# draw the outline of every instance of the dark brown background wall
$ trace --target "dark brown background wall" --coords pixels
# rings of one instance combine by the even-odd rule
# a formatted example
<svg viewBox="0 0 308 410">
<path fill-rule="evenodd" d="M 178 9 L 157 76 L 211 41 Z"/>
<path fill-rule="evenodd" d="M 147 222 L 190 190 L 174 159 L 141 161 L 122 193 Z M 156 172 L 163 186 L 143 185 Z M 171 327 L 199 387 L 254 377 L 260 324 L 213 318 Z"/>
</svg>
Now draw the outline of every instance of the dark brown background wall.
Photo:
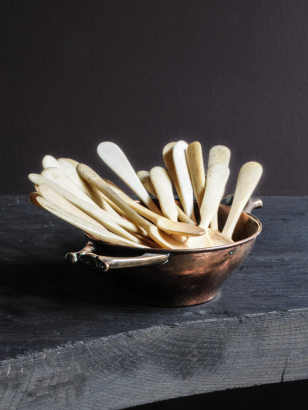
<svg viewBox="0 0 308 410">
<path fill-rule="evenodd" d="M 21 1 L 7 0 L 2 7 L 0 40 L 1 44 L 1 106 L 0 193 L 27 193 L 33 190 L 26 174 L 40 171 L 42 157 L 46 154 L 62 157 L 70 157 L 86 163 L 107 177 L 117 180 L 98 158 L 95 147 L 103 140 L 110 140 L 119 144 L 127 154 L 136 170 L 147 169 L 162 163 L 161 152 L 164 145 L 171 140 L 184 139 L 188 142 L 202 141 L 205 158 L 212 144 L 225 144 L 232 149 L 231 173 L 232 177 L 227 191 L 234 190 L 237 173 L 242 163 L 255 159 L 264 165 L 265 172 L 257 194 L 270 195 L 308 195 L 308 2 L 299 0 L 154 0 L 77 0 L 63 1 L 33 0 Z"/>
</svg>

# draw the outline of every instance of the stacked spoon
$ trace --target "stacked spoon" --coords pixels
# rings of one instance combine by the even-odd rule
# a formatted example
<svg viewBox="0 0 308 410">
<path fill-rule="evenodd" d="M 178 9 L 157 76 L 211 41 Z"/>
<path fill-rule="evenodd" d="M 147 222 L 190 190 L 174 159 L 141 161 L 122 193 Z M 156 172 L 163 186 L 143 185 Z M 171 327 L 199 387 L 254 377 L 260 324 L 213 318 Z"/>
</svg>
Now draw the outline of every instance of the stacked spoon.
<svg viewBox="0 0 308 410">
<path fill-rule="evenodd" d="M 187 249 L 192 248 L 203 248 L 233 243 L 232 236 L 239 217 L 262 175 L 262 166 L 255 162 L 247 162 L 240 171 L 233 202 L 227 221 L 221 232 L 219 231 L 218 218 L 219 205 L 224 193 L 229 174 L 230 149 L 223 146 L 215 146 L 210 150 L 206 176 L 203 160 L 202 149 L 200 142 L 194 142 L 189 145 L 184 141 L 168 143 L 163 150 L 163 158 L 166 168 L 157 166 L 148 171 L 140 171 L 136 173 L 122 150 L 113 142 L 102 142 L 97 149 L 98 154 L 105 164 L 111 168 L 130 188 L 141 200 L 142 204 L 133 200 L 113 183 L 102 178 L 88 166 L 68 158 L 57 159 L 49 155 L 43 158 L 43 171 L 39 174 L 30 174 L 29 178 L 34 184 L 37 191 L 29 195 L 31 203 L 48 211 L 79 228 L 94 238 L 115 245 L 143 248 Z M 179 202 L 174 199 L 173 184 L 179 197 Z M 155 203 L 150 195 L 157 197 L 159 208 Z M 200 213 L 200 222 L 198 226 L 196 216 Z M 199 213 L 194 205 L 194 195 Z"/>
</svg>

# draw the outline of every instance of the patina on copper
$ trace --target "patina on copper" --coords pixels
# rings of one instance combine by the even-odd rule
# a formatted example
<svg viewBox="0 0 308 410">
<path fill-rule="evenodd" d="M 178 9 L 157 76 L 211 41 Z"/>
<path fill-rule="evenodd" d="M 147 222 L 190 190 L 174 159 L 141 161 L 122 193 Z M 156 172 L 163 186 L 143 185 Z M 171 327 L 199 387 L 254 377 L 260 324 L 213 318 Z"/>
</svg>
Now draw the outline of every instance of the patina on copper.
<svg viewBox="0 0 308 410">
<path fill-rule="evenodd" d="M 71 253 L 66 256 L 71 263 L 77 263 L 83 266 L 96 269 L 108 276 L 110 281 L 123 288 L 141 303 L 159 306 L 185 306 L 203 303 L 214 298 L 222 284 L 228 277 L 246 258 L 250 252 L 262 228 L 261 222 L 249 213 L 243 212 L 235 229 L 233 239 L 237 243 L 211 248 L 174 250 L 166 249 L 148 249 L 144 252 L 140 249 L 113 245 L 102 242 L 88 236 L 89 241 L 84 249 L 79 252 Z M 231 207 L 224 205 L 220 205 L 219 214 L 219 229 L 222 230 Z M 256 199 L 249 202 L 248 206 L 249 211 L 262 205 L 262 201 Z M 225 197 L 225 203 L 232 202 L 232 196 Z M 197 207 L 195 203 L 195 210 L 197 215 Z"/>
</svg>

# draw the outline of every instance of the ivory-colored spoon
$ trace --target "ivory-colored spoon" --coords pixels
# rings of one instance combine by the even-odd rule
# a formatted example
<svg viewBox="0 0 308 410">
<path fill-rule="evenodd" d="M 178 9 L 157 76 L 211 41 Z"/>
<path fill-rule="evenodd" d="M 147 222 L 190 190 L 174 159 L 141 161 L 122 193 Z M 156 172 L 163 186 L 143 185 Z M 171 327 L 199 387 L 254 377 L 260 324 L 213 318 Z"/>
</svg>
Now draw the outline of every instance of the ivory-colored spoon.
<svg viewBox="0 0 308 410">
<path fill-rule="evenodd" d="M 42 197 L 38 196 L 37 199 L 38 203 L 45 209 L 50 212 L 62 219 L 81 229 L 95 238 L 112 244 L 129 246 L 139 248 L 148 248 L 147 246 L 138 244 L 119 237 L 113 233 L 109 232 L 104 229 L 85 220 L 84 219 L 61 208 Z"/>
<path fill-rule="evenodd" d="M 68 177 L 62 169 L 50 167 L 51 168 L 44 169 L 41 174 L 41 175 L 50 180 L 61 186 L 65 189 L 70 192 L 87 202 L 96 205 L 94 201 L 83 191 Z"/>
<path fill-rule="evenodd" d="M 46 155 L 43 159 L 42 162 L 43 168 L 46 169 L 52 167 L 61 168 L 59 169 L 63 170 L 59 162 L 54 157 L 50 155 Z"/>
<path fill-rule="evenodd" d="M 150 173 L 147 171 L 142 171 L 137 171 L 137 175 L 143 185 L 148 192 L 150 194 L 157 198 L 157 195 L 155 189 L 153 185 L 150 177 Z M 189 218 L 177 204 L 176 203 L 176 207 L 178 212 L 178 219 L 182 222 L 187 223 L 192 225 L 196 225 L 196 223 Z"/>
<path fill-rule="evenodd" d="M 84 192 L 101 208 L 110 213 L 117 215 L 117 213 L 105 200 L 102 196 L 100 192 L 94 188 L 81 178 L 78 174 L 75 167 L 71 163 L 64 159 L 60 158 L 58 161 L 60 165 L 66 174 L 74 183 L 77 186 Z"/>
<path fill-rule="evenodd" d="M 217 146 L 212 147 L 209 153 L 208 168 L 209 168 L 215 164 L 221 165 L 226 167 L 227 169 L 229 166 L 230 158 L 231 154 L 230 150 L 226 147 L 221 145 L 217 145 Z M 210 225 L 211 229 L 218 231 L 218 213 L 214 216 L 213 220 Z M 224 193 L 225 189 L 223 189 L 222 198 L 223 198 Z"/>
<path fill-rule="evenodd" d="M 161 213 L 141 183 L 130 163 L 125 155 L 121 149 L 115 144 L 111 142 L 103 142 L 98 145 L 97 150 L 98 154 L 103 161 L 127 184 L 144 203 L 151 210 L 161 216 Z"/>
<path fill-rule="evenodd" d="M 188 153 L 188 162 L 190 165 L 190 172 L 192 176 L 193 172 L 197 176 L 192 178 L 193 183 L 193 187 L 194 193 L 198 203 L 200 210 L 204 195 L 206 182 L 205 178 L 203 158 L 200 143 L 194 142 L 188 146 L 187 155 Z M 216 246 L 224 244 L 229 242 L 218 232 L 208 227 L 208 235 L 213 246 Z M 201 204 L 199 203 L 201 199 Z"/>
<path fill-rule="evenodd" d="M 74 205 L 82 211 L 91 217 L 110 231 L 124 238 L 140 244 L 140 242 L 133 234 L 142 235 L 147 234 L 144 230 L 118 216 L 114 222 L 113 216 L 106 211 L 100 208 L 96 205 L 85 201 L 54 182 L 38 174 L 30 174 L 29 179 L 38 186 L 45 185 Z"/>
<path fill-rule="evenodd" d="M 33 192 L 29 194 L 29 199 L 31 203 L 35 206 L 39 208 L 44 209 L 37 201 L 37 197 L 40 196 L 37 192 Z"/>
<path fill-rule="evenodd" d="M 164 147 L 163 152 L 162 151 L 164 161 L 169 174 L 172 180 L 179 198 L 182 205 L 183 205 L 183 202 L 177 176 L 174 164 L 173 157 L 173 149 L 176 143 L 177 142 L 170 142 Z"/>
<path fill-rule="evenodd" d="M 150 176 L 150 172 L 142 170 L 141 170 L 136 173 L 139 179 L 147 191 L 148 193 L 157 198 L 157 195 L 154 187 L 151 180 Z"/>
<path fill-rule="evenodd" d="M 153 167 L 150 172 L 150 176 L 154 189 L 157 194 L 162 212 L 165 217 L 172 221 L 177 222 L 178 220 L 178 209 L 174 199 L 173 191 L 172 186 L 172 182 L 167 171 L 161 167 Z M 185 236 L 176 236 L 175 240 L 176 239 L 182 243 L 186 241 L 187 237 Z"/>
<path fill-rule="evenodd" d="M 187 159 L 193 190 L 200 210 L 204 195 L 206 182 L 204 165 L 202 153 L 202 148 L 200 142 L 196 141 L 188 145 L 187 150 Z"/>
<path fill-rule="evenodd" d="M 173 148 L 173 160 L 175 168 L 181 195 L 182 204 L 185 212 L 189 218 L 195 221 L 194 211 L 194 207 L 193 190 L 191 182 L 187 163 L 186 154 L 187 149 L 188 145 L 185 141 L 178 141 Z"/>
<path fill-rule="evenodd" d="M 38 186 L 37 191 L 39 195 L 52 203 L 57 206 L 87 221 L 97 226 L 101 227 L 103 231 L 108 232 L 106 228 L 75 206 L 60 195 L 56 192 L 46 185 L 43 184 Z"/>
<path fill-rule="evenodd" d="M 162 249 L 163 247 L 159 244 L 158 243 L 153 241 L 154 240 L 149 239 L 149 236 L 146 238 L 140 236 L 136 236 L 143 241 L 141 242 L 148 246 L 152 248 Z"/>
<path fill-rule="evenodd" d="M 95 219 L 90 216 L 77 207 L 47 186 L 43 184 L 38 187 L 38 193 L 46 199 L 50 200 L 50 201 L 71 213 L 75 214 L 90 222 L 102 227 L 108 232 L 109 231 L 117 236 L 138 244 L 145 245 L 145 243 L 140 239 L 129 233 L 104 215 L 103 219 L 100 213 L 97 218 L 98 211 L 94 213 Z M 87 210 L 91 207 L 91 204 L 84 203 Z M 81 200 L 77 201 L 80 206 Z M 98 223 L 96 219 L 100 219 Z M 72 194 L 68 196 L 72 197 Z"/>
<path fill-rule="evenodd" d="M 169 249 L 179 249 L 188 248 L 183 244 L 182 244 L 159 229 L 154 225 L 153 225 L 141 216 L 136 212 L 118 196 L 114 190 L 108 186 L 106 182 L 96 173 L 92 169 L 85 165 L 79 164 L 77 168 L 78 173 L 86 180 L 102 192 L 108 197 L 130 217 L 136 223 L 146 230 L 146 231 L 153 240 L 158 243 L 162 246 Z"/>
<path fill-rule="evenodd" d="M 200 236 L 204 234 L 204 229 L 199 227 L 184 223 L 171 221 L 164 217 L 156 214 L 145 207 L 135 202 L 122 191 L 114 184 L 109 181 L 105 180 L 108 186 L 127 204 L 139 214 L 143 216 L 147 219 L 154 223 L 157 227 L 171 235 L 182 236 Z"/>
<path fill-rule="evenodd" d="M 230 149 L 225 146 L 219 145 L 212 147 L 209 153 L 209 157 L 208 166 L 209 169 L 212 165 L 217 164 L 222 165 L 228 168 L 229 166 L 230 158 L 231 154 Z"/>
<path fill-rule="evenodd" d="M 263 170 L 262 166 L 256 162 L 249 162 L 243 165 L 239 173 L 237 184 L 232 205 L 226 223 L 222 232 L 224 236 L 231 239 L 233 234 L 234 229 L 243 210 L 246 204 L 251 196 L 257 185 L 261 177 Z"/>
<path fill-rule="evenodd" d="M 61 160 L 63 159 L 70 163 L 72 165 L 76 168 L 77 168 L 77 167 L 79 163 L 79 162 L 69 158 L 59 158 L 58 161 L 61 159 Z"/>
<path fill-rule="evenodd" d="M 201 207 L 200 212 L 201 219 L 200 226 L 206 230 L 206 234 L 200 237 L 196 238 L 190 238 L 184 243 L 188 246 L 192 248 L 201 248 L 214 246 L 208 234 L 208 227 L 210 223 L 218 209 L 220 203 L 221 197 L 221 193 L 224 187 L 229 176 L 230 171 L 229 169 L 219 165 L 215 165 L 208 169 L 206 186 L 204 196 Z M 221 244 L 224 244 L 228 241 L 222 238 Z M 217 234 L 222 236 L 221 234 L 217 233 Z"/>
<path fill-rule="evenodd" d="M 75 167 L 70 163 L 66 160 L 61 158 L 58 161 L 58 162 L 65 173 L 74 183 L 77 186 L 84 192 L 95 202 L 96 202 L 95 197 L 93 198 L 95 190 L 81 178 L 80 177 L 77 172 Z"/>
<path fill-rule="evenodd" d="M 84 200 L 85 201 L 92 203 L 90 204 L 94 204 L 96 203 L 78 187 L 73 182 L 64 172 L 58 168 L 50 168 L 43 170 L 41 174 L 47 178 L 60 185 L 65 189 Z M 119 208 L 115 206 L 118 210 L 119 209 L 123 216 L 129 219 L 126 214 L 122 212 Z M 108 197 L 109 205 L 113 204 Z"/>
<path fill-rule="evenodd" d="M 150 172 L 150 177 L 156 193 L 160 204 L 161 210 L 164 216 L 172 221 L 177 222 L 178 218 L 178 211 L 174 199 L 172 187 L 172 182 L 169 176 L 167 171 L 161 167 L 157 166 L 152 168 Z"/>
<path fill-rule="evenodd" d="M 230 150 L 226 147 L 221 145 L 217 145 L 217 146 L 212 147 L 209 153 L 208 167 L 209 169 L 212 165 L 217 164 L 222 165 L 228 168 L 229 166 L 230 158 L 231 154 Z M 214 218 L 210 225 L 211 229 L 218 231 L 218 212 L 214 217 Z M 225 190 L 224 188 L 222 195 L 222 199 L 224 194 Z"/>
<path fill-rule="evenodd" d="M 101 196 L 101 200 L 103 201 L 99 208 L 101 208 L 109 213 L 110 218 L 111 218 L 116 222 L 122 226 L 119 222 L 120 215 L 121 215 L 129 221 L 129 217 L 118 207 L 107 197 L 101 192 L 95 188 L 94 188 L 89 184 L 85 181 L 83 182 L 88 185 L 89 189 L 95 191 L 95 193 Z M 76 170 L 79 163 L 76 161 L 70 159 L 72 166 L 73 164 Z M 142 230 L 142 234 L 148 236 L 144 230 Z M 78 183 L 77 184 L 75 183 L 78 187 L 82 189 Z M 83 180 L 78 174 L 77 172 L 78 178 L 82 179 Z M 129 232 L 133 233 L 134 235 L 134 232 L 129 230 Z M 66 159 L 58 159 L 61 160 L 68 160 Z M 71 181 L 75 182 L 73 179 Z M 123 226 L 125 229 L 127 228 Z M 74 165 L 73 162 L 71 161 L 74 161 Z M 123 220 L 123 218 L 120 219 Z"/>
</svg>

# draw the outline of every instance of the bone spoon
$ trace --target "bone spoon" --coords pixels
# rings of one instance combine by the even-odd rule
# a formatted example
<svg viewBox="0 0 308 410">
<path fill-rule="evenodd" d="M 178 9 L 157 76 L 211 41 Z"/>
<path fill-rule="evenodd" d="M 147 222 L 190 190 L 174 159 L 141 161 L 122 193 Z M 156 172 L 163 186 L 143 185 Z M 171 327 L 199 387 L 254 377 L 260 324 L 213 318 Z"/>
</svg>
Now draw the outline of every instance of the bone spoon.
<svg viewBox="0 0 308 410">
<path fill-rule="evenodd" d="M 54 204 L 67 211 L 99 227 L 109 234 L 113 234 L 116 235 L 116 238 L 123 238 L 135 243 L 142 245 L 146 245 L 143 241 L 136 237 L 130 234 L 120 227 L 113 223 L 104 223 L 107 221 L 103 220 L 104 224 L 102 225 L 94 219 L 60 195 L 47 185 L 41 184 L 38 188 L 38 192 L 40 195 Z M 104 225 L 108 225 L 109 230 L 111 227 L 111 231 L 109 232 Z"/>
<path fill-rule="evenodd" d="M 37 199 L 38 203 L 44 208 L 55 215 L 64 220 L 79 228 L 85 232 L 89 234 L 95 238 L 112 244 L 120 245 L 124 245 L 139 248 L 147 248 L 147 246 L 141 245 L 127 240 L 111 233 L 102 228 L 87 221 L 61 208 L 42 197 L 38 196 Z"/>
<path fill-rule="evenodd" d="M 139 243 L 139 241 L 131 234 L 147 235 L 145 231 L 128 221 L 118 216 L 113 219 L 113 216 L 106 211 L 103 210 L 96 205 L 85 201 L 59 185 L 41 175 L 35 174 L 30 174 L 29 179 L 34 183 L 39 186 L 43 184 L 46 185 L 81 210 L 94 219 L 110 231 L 129 240 Z"/>
<path fill-rule="evenodd" d="M 50 155 L 45 155 L 42 161 L 42 165 L 44 169 L 46 169 L 52 167 L 61 168 L 59 169 L 63 170 L 59 162 L 54 157 Z"/>
<path fill-rule="evenodd" d="M 105 217 L 104 218 L 100 217 L 93 218 L 74 205 L 66 199 L 54 191 L 49 187 L 43 184 L 38 187 L 38 193 L 45 198 L 64 209 L 76 215 L 81 217 L 91 223 L 93 223 L 104 228 L 107 232 L 111 231 L 110 232 L 120 237 L 139 244 L 144 244 L 144 242 L 138 238 L 131 234 L 126 231 L 111 220 Z M 101 223 L 97 222 L 96 218 L 99 219 Z M 88 209 L 90 205 L 86 206 L 86 209 Z M 93 215 L 96 216 L 97 212 Z"/>
<path fill-rule="evenodd" d="M 63 159 L 70 163 L 72 165 L 73 165 L 76 169 L 79 163 L 78 161 L 68 158 L 59 158 L 58 161 Z"/>
<path fill-rule="evenodd" d="M 41 175 L 61 186 L 65 189 L 89 203 L 94 204 L 96 205 L 94 201 L 75 184 L 65 173 L 62 169 L 50 167 L 42 171 Z"/>
<path fill-rule="evenodd" d="M 187 162 L 186 156 L 186 152 L 188 145 L 185 141 L 178 141 L 173 148 L 173 159 L 180 191 L 181 195 L 182 204 L 185 212 L 190 219 L 195 220 L 194 211 L 193 194 L 193 190 L 190 178 Z"/>
<path fill-rule="evenodd" d="M 223 235 L 231 239 L 233 234 L 234 229 L 243 210 L 246 204 L 251 196 L 257 185 L 261 177 L 263 170 L 262 166 L 256 162 L 249 162 L 243 165 L 239 173 L 237 184 L 234 196 L 232 205 L 226 223 L 222 232 Z"/>
<path fill-rule="evenodd" d="M 208 169 L 214 165 L 215 164 L 221 165 L 226 167 L 227 169 L 229 166 L 230 158 L 231 154 L 230 150 L 225 146 L 219 145 L 212 147 L 209 153 L 208 165 Z M 214 217 L 212 222 L 211 222 L 210 226 L 213 230 L 218 231 L 218 212 Z M 223 189 L 222 197 L 223 197 L 225 189 Z"/>
<path fill-rule="evenodd" d="M 150 172 L 150 177 L 159 201 L 162 212 L 165 217 L 170 220 L 176 222 L 178 221 L 178 210 L 174 198 L 172 186 L 172 182 L 167 171 L 161 167 L 153 167 Z M 182 243 L 188 238 L 185 236 L 178 236 L 174 239 L 176 239 Z"/>
<path fill-rule="evenodd" d="M 195 174 L 195 177 L 192 178 L 193 183 L 193 187 L 194 193 L 198 203 L 200 210 L 204 195 L 206 183 L 205 178 L 204 166 L 201 148 L 201 143 L 195 142 L 188 146 L 187 152 L 188 162 L 190 169 L 190 175 Z M 210 228 L 208 228 L 208 233 L 210 240 L 214 247 L 217 243 L 220 244 L 227 242 L 221 235 Z"/>
<path fill-rule="evenodd" d="M 183 205 L 183 201 L 181 195 L 181 191 L 179 185 L 175 167 L 173 159 L 173 149 L 176 143 L 177 142 L 170 142 L 164 147 L 163 152 L 162 151 L 164 161 L 169 174 L 172 180 L 179 198 L 182 205 Z"/>
<path fill-rule="evenodd" d="M 35 206 L 39 208 L 44 209 L 37 201 L 37 197 L 41 196 L 36 192 L 33 192 L 29 194 L 29 199 L 31 203 Z"/>
<path fill-rule="evenodd" d="M 41 174 L 43 176 L 62 186 L 65 189 L 69 191 L 79 197 L 85 201 L 90 203 L 92 204 L 96 204 L 93 200 L 78 187 L 61 169 L 57 168 L 48 168 L 44 170 L 43 170 Z M 114 206 L 112 202 L 107 197 L 106 201 L 106 203 L 108 199 L 109 204 Z M 120 210 L 123 214 L 126 217 L 125 213 L 124 213 Z"/>
<path fill-rule="evenodd" d="M 133 209 L 140 214 L 155 224 L 159 228 L 172 235 L 185 236 L 199 236 L 204 234 L 204 229 L 199 227 L 179 222 L 174 222 L 162 216 L 156 214 L 145 207 L 135 202 L 122 191 L 114 184 L 109 181 L 105 180 L 105 181 L 110 188 L 114 190 L 121 199 Z"/>
<path fill-rule="evenodd" d="M 143 185 L 148 192 L 150 194 L 157 198 L 157 194 L 153 185 L 150 177 L 150 173 L 147 171 L 142 171 L 137 171 L 137 175 Z M 193 225 L 197 224 L 189 218 L 177 204 L 176 205 L 178 213 L 178 219 L 183 222 L 186 223 Z"/>
<path fill-rule="evenodd" d="M 199 208 L 200 209 L 204 194 L 206 182 L 204 165 L 202 153 L 202 149 L 201 144 L 197 141 L 196 141 L 188 145 L 187 150 L 187 159 L 191 180 L 194 194 L 198 204 Z"/>
<path fill-rule="evenodd" d="M 85 193 L 99 206 L 110 213 L 117 215 L 117 213 L 104 199 L 99 191 L 92 187 L 78 175 L 77 171 L 75 166 L 65 159 L 61 158 L 57 160 L 58 162 L 66 174 L 75 184 L 77 186 Z"/>
<path fill-rule="evenodd" d="M 200 210 L 200 214 L 201 218 L 200 226 L 206 230 L 206 234 L 198 238 L 188 238 L 185 244 L 192 248 L 199 248 L 210 247 L 214 245 L 211 240 L 208 234 L 208 227 L 219 206 L 221 198 L 222 186 L 224 186 L 228 178 L 230 172 L 228 168 L 222 167 L 224 166 L 215 165 L 208 170 L 207 177 L 207 181 L 204 196 Z M 224 244 L 228 241 L 224 239 L 222 242 Z"/>
<path fill-rule="evenodd" d="M 49 168 L 42 171 L 41 175 L 46 177 L 47 178 L 60 185 L 65 189 L 84 200 L 85 201 L 96 205 L 94 201 L 89 197 L 78 187 L 71 180 L 61 169 L 57 168 Z M 126 217 L 126 213 L 123 213 L 125 217 Z M 108 198 L 108 201 L 112 202 Z"/>
<path fill-rule="evenodd" d="M 127 158 L 123 152 L 116 144 L 109 142 L 103 142 L 98 145 L 97 150 L 98 154 L 103 161 L 127 184 L 144 203 L 147 207 L 157 214 L 161 215 L 161 213 L 141 183 L 130 163 Z"/>
<path fill-rule="evenodd" d="M 107 184 L 103 179 L 90 168 L 87 165 L 79 164 L 77 168 L 78 173 L 91 184 L 101 191 L 107 196 L 133 220 L 144 229 L 154 241 L 167 248 L 176 249 L 181 249 L 185 246 L 160 230 L 145 219 L 136 212 L 119 197 Z"/>
<path fill-rule="evenodd" d="M 93 224 L 102 228 L 105 232 L 109 232 L 106 228 L 75 206 L 70 202 L 46 185 L 42 184 L 38 186 L 37 191 L 39 195 L 52 203 L 57 206 L 87 221 Z"/>
<path fill-rule="evenodd" d="M 172 182 L 167 172 L 164 168 L 158 166 L 151 169 L 150 173 L 150 177 L 156 193 L 160 204 L 161 210 L 164 216 L 172 221 L 177 222 L 178 218 L 178 211 L 174 199 L 172 187 Z"/>
</svg>

